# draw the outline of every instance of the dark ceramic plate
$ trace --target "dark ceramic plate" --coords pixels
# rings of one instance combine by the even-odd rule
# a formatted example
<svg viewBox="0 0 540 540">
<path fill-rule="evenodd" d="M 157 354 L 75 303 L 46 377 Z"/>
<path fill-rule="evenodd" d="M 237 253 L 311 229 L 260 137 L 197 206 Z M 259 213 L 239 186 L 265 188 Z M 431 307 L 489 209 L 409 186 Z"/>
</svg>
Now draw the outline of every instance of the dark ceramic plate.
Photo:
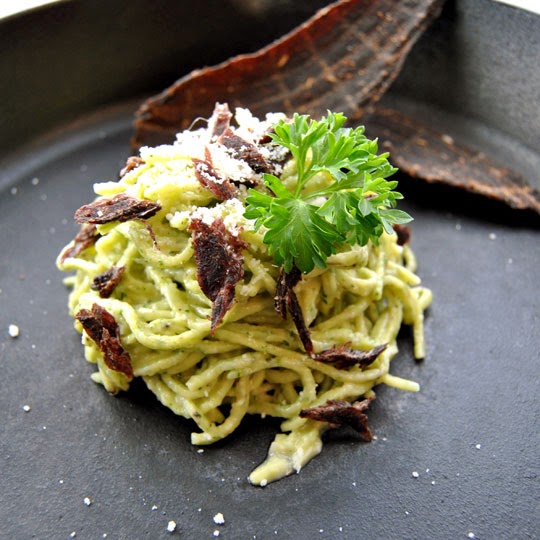
<svg viewBox="0 0 540 540">
<path fill-rule="evenodd" d="M 190 69 L 222 60 L 232 54 L 256 49 L 310 15 L 321 2 L 235 0 L 199 2 L 133 0 L 129 2 L 64 2 L 0 22 L 0 190 L 0 260 L 1 472 L 0 537 L 8 539 L 100 539 L 213 538 L 214 530 L 227 539 L 289 539 L 538 538 L 539 523 L 539 406 L 540 294 L 536 275 L 540 258 L 540 236 L 537 219 L 452 191 L 401 183 L 409 196 L 406 208 L 414 214 L 413 243 L 425 284 L 434 290 L 435 300 L 426 320 L 427 360 L 414 363 L 406 333 L 392 371 L 420 382 L 422 391 L 412 395 L 381 387 L 370 417 L 377 440 L 365 445 L 349 435 L 330 435 L 322 453 L 299 474 L 261 489 L 250 486 L 245 477 L 263 458 L 277 425 L 250 420 L 231 438 L 199 454 L 189 443 L 190 424 L 164 409 L 140 385 L 115 399 L 90 381 L 91 365 L 86 364 L 66 308 L 67 293 L 54 266 L 55 255 L 77 230 L 71 220 L 75 209 L 92 198 L 91 183 L 114 178 L 129 153 L 132 114 L 143 95 L 159 90 Z M 540 184 L 540 79 L 540 17 L 485 0 L 464 0 L 447 4 L 442 17 L 418 43 L 388 99 L 399 100 L 467 142 L 496 155 Z M 10 323 L 20 327 L 17 339 L 7 335 Z M 222 511 L 226 524 L 216 526 L 212 517 Z M 172 536 L 165 530 L 170 519 L 178 524 Z"/>
</svg>

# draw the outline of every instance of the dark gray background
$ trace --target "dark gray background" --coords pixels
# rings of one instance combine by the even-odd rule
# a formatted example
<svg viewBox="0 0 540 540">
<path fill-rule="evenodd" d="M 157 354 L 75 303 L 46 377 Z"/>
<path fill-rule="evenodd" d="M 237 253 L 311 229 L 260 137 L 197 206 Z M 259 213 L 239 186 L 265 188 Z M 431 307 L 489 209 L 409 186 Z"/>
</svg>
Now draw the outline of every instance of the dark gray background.
<svg viewBox="0 0 540 540">
<path fill-rule="evenodd" d="M 157 2 L 151 11 L 146 2 L 67 2 L 0 23 L 0 146 L 3 150 L 0 171 L 0 359 L 1 439 L 0 538 L 63 539 L 75 531 L 77 539 L 213 538 L 214 529 L 227 539 L 468 538 L 535 538 L 539 529 L 538 370 L 540 299 L 537 282 L 540 240 L 537 218 L 446 189 L 427 187 L 403 177 L 401 186 L 408 196 L 406 207 L 415 217 L 412 240 L 423 282 L 434 290 L 435 300 L 426 320 L 427 359 L 415 363 L 406 330 L 391 372 L 418 381 L 423 389 L 416 395 L 381 387 L 369 418 L 377 439 L 366 445 L 350 433 L 330 435 L 322 453 L 299 474 L 261 489 L 250 487 L 245 477 L 263 459 L 278 424 L 251 420 L 229 439 L 200 453 L 188 443 L 192 425 L 161 407 L 141 385 L 115 399 L 88 379 L 94 367 L 85 363 L 80 342 L 66 311 L 67 292 L 53 263 L 57 253 L 76 231 L 71 218 L 76 207 L 92 199 L 91 183 L 115 178 L 129 152 L 132 114 L 144 93 L 158 90 L 188 70 L 258 46 L 310 14 L 293 2 L 274 2 L 271 9 L 286 11 L 273 27 L 239 0 L 227 2 Z M 540 186 L 539 68 L 539 17 L 487 1 L 450 1 L 443 15 L 418 44 L 389 97 L 448 128 L 449 132 L 508 161 Z M 242 26 L 244 32 L 232 41 L 216 35 Z M 6 334 L 10 322 L 21 327 L 16 340 Z M 170 518 L 179 525 L 172 537 L 165 530 Z M 211 518 L 222 511 L 226 524 L 217 527 Z M 224 7 L 229 7 L 232 26 L 222 24 Z"/>
</svg>

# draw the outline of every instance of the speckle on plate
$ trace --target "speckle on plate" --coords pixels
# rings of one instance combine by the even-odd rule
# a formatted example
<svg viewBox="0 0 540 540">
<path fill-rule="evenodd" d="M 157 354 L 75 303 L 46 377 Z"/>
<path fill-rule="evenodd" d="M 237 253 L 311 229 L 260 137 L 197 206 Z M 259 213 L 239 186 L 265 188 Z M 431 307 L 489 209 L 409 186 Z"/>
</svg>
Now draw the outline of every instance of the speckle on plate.
<svg viewBox="0 0 540 540">
<path fill-rule="evenodd" d="M 476 537 L 474 533 L 473 532 L 469 532 L 467 535 L 467 537 L 471 539 L 475 539 Z"/>
<path fill-rule="evenodd" d="M 85 505 L 86 506 L 90 506 L 92 503 L 91 499 L 89 497 L 85 497 L 83 500 L 83 502 Z"/>
<path fill-rule="evenodd" d="M 480 448 L 481 450 L 481 444 L 477 444 L 476 443 L 475 448 L 479 450 Z"/>
<path fill-rule="evenodd" d="M 176 522 L 172 520 L 170 520 L 167 525 L 167 532 L 172 533 L 176 530 L 176 526 L 177 526 Z"/>
<path fill-rule="evenodd" d="M 225 522 L 224 515 L 220 512 L 213 517 L 213 519 L 214 523 L 220 525 L 224 524 Z"/>
<path fill-rule="evenodd" d="M 412 474 L 412 475 L 414 478 L 418 478 L 420 476 L 418 472 L 417 471 L 413 471 Z"/>
<path fill-rule="evenodd" d="M 32 408 L 28 405 L 24 405 L 23 404 L 22 409 L 25 412 L 29 412 L 31 409 Z"/>
<path fill-rule="evenodd" d="M 19 336 L 20 331 L 19 327 L 15 324 L 10 324 L 8 327 L 8 335 L 9 333 L 10 337 L 15 338 Z"/>
<path fill-rule="evenodd" d="M 214 537 L 218 537 L 220 535 L 220 531 L 218 530 L 214 530 L 213 535 Z"/>
</svg>

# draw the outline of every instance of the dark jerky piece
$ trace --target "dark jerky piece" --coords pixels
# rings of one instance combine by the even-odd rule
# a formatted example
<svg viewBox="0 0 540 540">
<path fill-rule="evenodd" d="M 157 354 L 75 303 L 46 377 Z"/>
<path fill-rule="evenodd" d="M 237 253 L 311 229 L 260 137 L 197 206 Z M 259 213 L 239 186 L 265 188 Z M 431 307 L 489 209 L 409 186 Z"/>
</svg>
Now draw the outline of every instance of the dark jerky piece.
<svg viewBox="0 0 540 540">
<path fill-rule="evenodd" d="M 366 441 L 372 441 L 372 434 L 368 426 L 368 418 L 365 413 L 374 398 L 368 398 L 361 401 L 357 401 L 352 404 L 348 402 L 339 400 L 328 400 L 325 405 L 308 408 L 300 411 L 300 417 L 319 421 L 328 422 L 333 427 L 349 426 L 356 430 Z"/>
<path fill-rule="evenodd" d="M 99 347 L 103 354 L 105 363 L 111 370 L 121 372 L 131 380 L 133 377 L 133 370 L 129 354 L 123 347 L 120 341 L 118 326 L 113 316 L 106 310 L 98 304 L 94 303 L 91 310 L 83 309 L 78 312 L 74 317 L 80 322 L 87 334 Z"/>
<path fill-rule="evenodd" d="M 224 104 L 216 103 L 214 109 L 213 113 L 208 123 L 208 130 L 211 135 L 211 139 L 221 136 L 223 132 L 229 128 L 230 122 L 233 116 L 229 109 L 228 104 Z"/>
<path fill-rule="evenodd" d="M 75 237 L 73 241 L 74 242 L 72 246 L 65 249 L 61 256 L 61 262 L 64 262 L 67 258 L 76 257 L 83 251 L 94 244 L 100 235 L 96 233 L 97 229 L 95 225 L 83 225 Z"/>
<path fill-rule="evenodd" d="M 259 151 L 255 145 L 243 139 L 235 133 L 228 127 L 218 138 L 218 142 L 227 148 L 233 151 L 232 157 L 245 161 L 255 173 L 270 173 L 272 168 Z"/>
<path fill-rule="evenodd" d="M 322 116 L 328 109 L 342 112 L 352 120 L 358 119 L 368 105 L 377 101 L 394 80 L 401 69 L 407 54 L 423 31 L 440 12 L 444 0 L 410 0 L 406 2 L 391 0 L 342 0 L 322 9 L 306 22 L 275 42 L 254 53 L 237 56 L 216 66 L 195 71 L 182 78 L 160 94 L 145 101 L 136 114 L 136 131 L 133 141 L 134 147 L 172 142 L 176 133 L 189 127 L 192 118 L 199 116 L 205 117 L 217 101 L 226 101 L 233 107 L 247 107 L 257 116 L 273 111 L 308 113 L 315 117 Z"/>
<path fill-rule="evenodd" d="M 219 173 L 214 168 L 212 164 L 208 152 L 207 154 L 207 159 L 203 160 L 196 158 L 192 158 L 196 177 L 200 184 L 211 191 L 215 197 L 221 200 L 227 200 L 233 198 L 235 194 L 235 188 L 228 179 L 221 177 Z"/>
<path fill-rule="evenodd" d="M 211 319 L 211 331 L 214 332 L 232 306 L 234 299 L 235 286 L 244 277 L 243 258 L 241 250 L 246 249 L 247 245 L 244 241 L 229 232 L 225 227 L 221 219 L 216 219 L 209 225 L 198 219 L 193 219 L 189 226 L 189 230 L 193 231 L 193 243 L 197 269 L 197 276 L 199 284 L 203 292 L 213 303 Z"/>
<path fill-rule="evenodd" d="M 379 355 L 387 348 L 387 344 L 383 344 L 366 351 L 349 348 L 350 342 L 339 346 L 334 345 L 333 347 L 315 355 L 314 359 L 322 362 L 334 364 L 337 369 L 346 369 L 354 365 L 358 365 L 362 369 L 366 368 L 374 362 Z"/>
<path fill-rule="evenodd" d="M 540 214 L 540 191 L 527 184 L 521 175 L 494 163 L 484 154 L 455 143 L 452 137 L 394 109 L 377 106 L 373 114 L 365 119 L 368 129 L 379 137 L 383 147 L 391 153 L 392 162 L 411 177 L 417 177 L 431 183 L 441 183 L 459 188 L 504 202 L 513 208 L 531 210 Z"/>
<path fill-rule="evenodd" d="M 100 297 L 104 298 L 108 298 L 112 293 L 120 281 L 124 272 L 125 268 L 124 266 L 118 267 L 113 266 L 108 270 L 95 277 L 91 285 L 91 289 L 99 292 Z"/>
<path fill-rule="evenodd" d="M 274 300 L 274 307 L 278 314 L 285 320 L 288 311 L 290 313 L 305 351 L 313 358 L 314 350 L 309 330 L 305 322 L 299 301 L 293 289 L 301 278 L 301 272 L 295 265 L 290 272 L 286 272 L 281 268 L 277 284 Z"/>
<path fill-rule="evenodd" d="M 398 245 L 402 246 L 410 242 L 411 232 L 410 227 L 404 225 L 398 224 L 394 224 L 393 228 L 397 235 L 397 241 Z"/>
<path fill-rule="evenodd" d="M 79 223 L 103 224 L 115 221 L 124 222 L 137 219 L 142 220 L 150 218 L 154 215 L 161 209 L 161 205 L 155 202 L 139 199 L 122 193 L 117 195 L 112 198 L 104 198 L 83 206 L 78 209 L 75 214 L 75 220 Z"/>
<path fill-rule="evenodd" d="M 136 156 L 132 156 L 127 159 L 127 161 L 125 166 L 120 172 L 120 177 L 122 177 L 132 170 L 133 170 L 141 165 L 145 164 L 145 161 L 141 158 Z"/>
</svg>

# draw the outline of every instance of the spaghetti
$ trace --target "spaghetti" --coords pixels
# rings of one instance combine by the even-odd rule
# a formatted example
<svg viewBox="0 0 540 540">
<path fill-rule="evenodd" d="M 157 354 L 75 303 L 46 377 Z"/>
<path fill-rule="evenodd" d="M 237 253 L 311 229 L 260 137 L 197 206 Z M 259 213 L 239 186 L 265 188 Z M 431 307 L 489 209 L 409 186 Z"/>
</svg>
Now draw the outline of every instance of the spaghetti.
<svg viewBox="0 0 540 540">
<path fill-rule="evenodd" d="M 299 470 L 322 449 L 321 435 L 330 424 L 299 416 L 302 410 L 334 400 L 353 401 L 362 396 L 374 397 L 373 386 L 383 383 L 403 390 L 418 391 L 418 384 L 389 374 L 390 363 L 397 351 L 396 338 L 402 324 L 412 325 L 415 357 L 424 357 L 423 314 L 431 300 L 431 292 L 420 285 L 415 258 L 408 244 L 400 245 L 396 234 L 383 234 L 378 245 L 347 246 L 327 260 L 327 268 L 313 270 L 296 285 L 295 291 L 316 352 L 350 343 L 351 348 L 368 350 L 385 343 L 386 347 L 368 367 L 351 366 L 343 370 L 307 355 L 292 321 L 280 317 L 273 308 L 279 273 L 263 241 L 263 231 L 255 232 L 252 222 L 244 217 L 247 177 L 252 184 L 259 174 L 227 152 L 212 138 L 211 121 L 208 127 L 180 134 L 175 144 L 141 149 L 140 156 L 127 167 L 120 181 L 95 184 L 98 200 L 106 201 L 120 194 L 160 204 L 157 212 L 145 221 L 136 218 L 93 225 L 91 243 L 86 230 L 84 247 L 77 248 L 75 239 L 59 256 L 57 263 L 62 271 L 75 271 L 65 280 L 70 287 L 69 308 L 73 317 L 97 304 L 115 318 L 120 342 L 130 358 L 133 376 L 140 377 L 163 404 L 179 415 L 194 421 L 198 428 L 190 435 L 193 445 L 206 445 L 224 438 L 237 428 L 246 414 L 283 418 L 281 430 L 270 447 L 267 459 L 250 474 L 249 481 L 260 486 Z M 194 218 L 210 224 L 217 219 L 243 242 L 243 275 L 234 288 L 234 304 L 213 332 L 211 326 L 212 301 L 201 291 L 190 225 Z M 128 389 L 131 377 L 107 364 L 103 350 L 76 318 L 75 325 L 82 336 L 86 359 L 98 366 L 92 378 L 112 393 Z M 216 173 L 235 182 L 236 196 L 222 201 L 196 178 L 196 159 L 208 159 L 210 151 Z M 238 127 L 236 132 L 252 141 L 276 120 L 274 116 L 260 123 L 246 111 L 237 111 Z M 269 155 L 283 180 L 294 183 L 295 163 Z M 95 284 L 114 269 L 122 269 L 105 296 Z"/>
</svg>

